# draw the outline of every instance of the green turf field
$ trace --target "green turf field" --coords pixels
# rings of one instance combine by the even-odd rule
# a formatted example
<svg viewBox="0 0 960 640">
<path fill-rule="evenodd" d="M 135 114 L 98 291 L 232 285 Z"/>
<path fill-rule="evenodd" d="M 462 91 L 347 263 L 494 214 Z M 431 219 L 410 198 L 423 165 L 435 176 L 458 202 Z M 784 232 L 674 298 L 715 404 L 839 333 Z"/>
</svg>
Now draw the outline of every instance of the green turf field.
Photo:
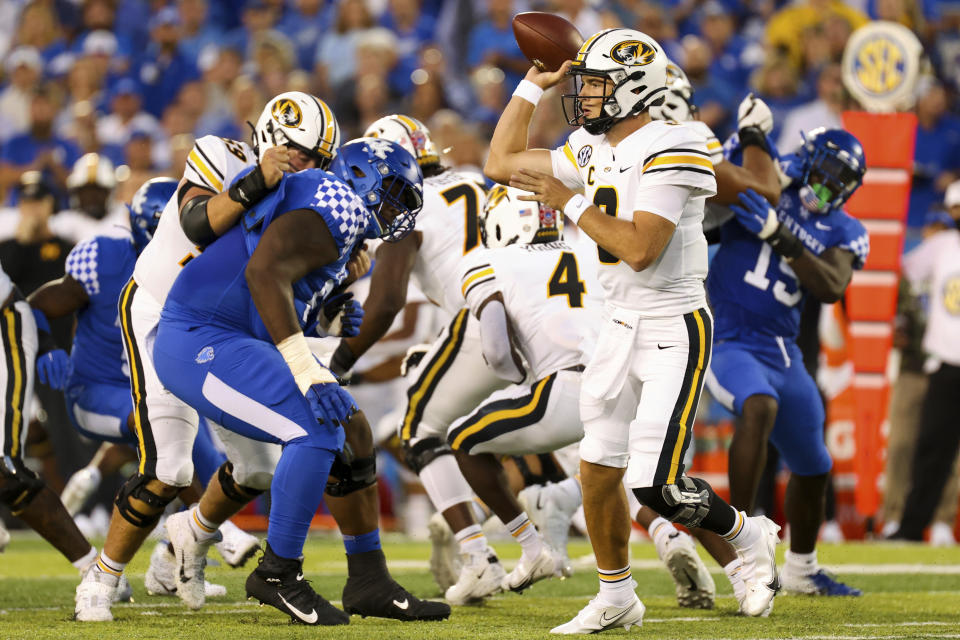
<svg viewBox="0 0 960 640">
<path fill-rule="evenodd" d="M 128 570 L 135 592 L 135 603 L 114 606 L 115 623 L 82 624 L 70 621 L 77 575 L 70 565 L 36 536 L 17 534 L 0 560 L 0 638 L 56 639 L 91 638 L 187 638 L 249 640 L 316 637 L 325 639 L 436 638 L 503 639 L 546 638 L 550 628 L 571 618 L 597 591 L 596 579 L 587 559 L 574 563 L 579 567 L 572 579 L 540 582 L 523 595 L 500 594 L 481 607 L 455 607 L 450 620 L 440 623 L 406 623 L 354 617 L 347 627 L 319 628 L 289 625 L 287 617 L 268 607 L 261 608 L 243 599 L 243 583 L 248 571 L 216 567 L 208 570 L 208 579 L 227 585 L 228 597 L 211 600 L 201 612 L 189 612 L 175 599 L 146 596 L 142 579 L 149 553 L 141 553 Z M 682 610 L 676 606 L 669 576 L 657 564 L 652 544 L 633 544 L 634 575 L 639 585 L 637 591 L 647 608 L 644 626 L 629 632 L 636 638 L 676 639 L 699 638 L 794 638 L 812 640 L 878 638 L 960 638 L 960 549 L 933 549 L 928 547 L 854 544 L 822 547 L 821 563 L 836 569 L 840 577 L 865 590 L 866 596 L 856 599 L 780 596 L 769 619 L 750 619 L 735 615 L 736 605 L 724 575 L 714 572 L 719 594 L 715 611 Z M 344 582 L 345 564 L 339 539 L 325 536 L 311 538 L 306 548 L 305 572 L 319 592 L 337 602 Z M 395 576 L 417 596 L 440 596 L 426 568 L 430 545 L 387 536 L 384 545 Z M 508 569 L 519 554 L 512 542 L 495 543 Z M 575 540 L 570 549 L 572 558 L 589 554 L 589 545 Z M 628 633 L 621 629 L 606 634 L 620 637 Z"/>
</svg>

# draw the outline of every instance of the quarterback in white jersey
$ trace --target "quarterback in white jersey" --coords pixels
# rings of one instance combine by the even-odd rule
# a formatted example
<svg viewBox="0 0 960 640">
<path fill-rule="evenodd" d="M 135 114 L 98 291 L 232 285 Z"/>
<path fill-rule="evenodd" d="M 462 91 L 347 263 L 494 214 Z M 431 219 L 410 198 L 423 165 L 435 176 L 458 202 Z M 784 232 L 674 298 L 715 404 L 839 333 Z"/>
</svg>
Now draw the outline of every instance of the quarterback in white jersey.
<svg viewBox="0 0 960 640">
<path fill-rule="evenodd" d="M 119 303 L 124 346 L 130 367 L 139 458 L 138 472 L 120 488 L 104 549 L 94 571 L 88 572 L 77 589 L 75 619 L 82 621 L 112 620 L 108 586 L 115 583 L 167 506 L 194 477 L 191 453 L 198 426 L 198 414 L 163 387 L 153 367 L 152 350 L 162 306 L 181 268 L 214 239 L 232 227 L 242 213 L 269 193 L 287 171 L 329 165 L 339 144 L 339 128 L 330 109 L 321 101 L 303 92 L 288 92 L 274 97 L 264 109 L 254 131 L 255 150 L 240 142 L 205 135 L 192 148 L 177 192 L 165 206 L 155 236 L 138 259 L 133 276 L 122 291 Z M 218 428 L 229 461 L 209 481 L 219 499 L 241 506 L 268 488 L 280 453 L 278 446 L 251 440 Z M 200 546 L 188 530 L 183 541 L 170 534 L 180 568 L 177 594 L 192 609 L 204 603 L 203 555 L 214 537 Z M 256 550 L 256 544 L 229 561 L 242 564 Z M 193 567 L 180 552 L 186 542 L 193 551 Z M 213 534 L 224 519 L 209 517 Z M 208 504 L 206 493 L 200 505 Z"/>
<path fill-rule="evenodd" d="M 749 580 L 744 611 L 755 616 L 768 611 L 779 585 L 774 555 L 778 526 L 763 518 L 750 519 L 719 498 L 706 481 L 684 475 L 683 454 L 687 448 L 712 344 L 712 318 L 706 304 L 703 282 L 707 266 L 707 245 L 701 228 L 705 200 L 716 193 L 716 181 L 705 138 L 683 124 L 652 120 L 648 109 L 664 100 L 667 60 L 659 44 L 645 33 L 628 29 L 610 29 L 588 37 L 575 58 L 555 72 L 531 69 L 508 104 L 494 132 L 485 172 L 492 178 L 531 192 L 529 198 L 561 210 L 598 244 L 599 278 L 604 289 L 605 311 L 596 348 L 582 376 L 580 406 L 585 435 L 580 448 L 584 511 L 598 566 L 600 594 L 567 623 L 553 629 L 554 634 L 586 633 L 641 623 L 644 609 L 632 588 L 626 532 L 630 529 L 625 497 L 619 486 L 623 478 L 638 499 L 667 519 L 689 526 L 700 526 L 727 538 L 742 555 Z M 535 105 L 544 89 L 560 83 L 569 73 L 576 81 L 576 92 L 563 97 L 569 123 L 580 127 L 558 151 L 526 150 L 527 132 Z"/>
</svg>

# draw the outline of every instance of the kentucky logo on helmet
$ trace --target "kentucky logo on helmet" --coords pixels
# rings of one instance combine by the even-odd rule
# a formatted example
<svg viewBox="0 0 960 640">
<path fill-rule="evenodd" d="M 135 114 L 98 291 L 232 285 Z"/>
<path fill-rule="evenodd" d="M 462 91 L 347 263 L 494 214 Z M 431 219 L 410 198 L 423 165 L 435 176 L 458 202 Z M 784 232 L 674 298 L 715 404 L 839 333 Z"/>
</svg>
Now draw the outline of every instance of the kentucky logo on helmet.
<svg viewBox="0 0 960 640">
<path fill-rule="evenodd" d="M 277 101 L 272 108 L 272 114 L 275 120 L 285 127 L 292 128 L 298 127 L 302 121 L 302 113 L 295 101 L 286 98 Z"/>
<path fill-rule="evenodd" d="M 611 49 L 609 57 L 617 63 L 629 66 L 643 66 L 652 62 L 656 56 L 656 50 L 647 43 L 639 40 L 628 40 L 619 43 Z"/>
</svg>

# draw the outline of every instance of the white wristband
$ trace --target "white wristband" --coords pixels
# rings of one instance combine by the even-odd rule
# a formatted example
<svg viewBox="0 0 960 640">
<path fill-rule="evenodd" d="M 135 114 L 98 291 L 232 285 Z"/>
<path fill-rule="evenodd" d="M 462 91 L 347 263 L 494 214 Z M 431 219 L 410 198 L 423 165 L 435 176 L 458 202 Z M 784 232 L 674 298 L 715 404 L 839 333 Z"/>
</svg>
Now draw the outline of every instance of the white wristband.
<svg viewBox="0 0 960 640">
<path fill-rule="evenodd" d="M 313 384 L 337 382 L 336 378 L 331 372 L 320 365 L 312 353 L 306 338 L 302 333 L 294 333 L 276 346 L 291 371 L 298 386 L 304 395 Z"/>
<path fill-rule="evenodd" d="M 544 89 L 529 80 L 521 80 L 513 93 L 514 96 L 521 98 L 536 106 L 544 93 Z"/>
<path fill-rule="evenodd" d="M 581 194 L 576 194 L 571 197 L 565 205 L 563 211 L 564 215 L 571 220 L 574 224 L 578 224 L 581 216 L 592 204 Z"/>
</svg>

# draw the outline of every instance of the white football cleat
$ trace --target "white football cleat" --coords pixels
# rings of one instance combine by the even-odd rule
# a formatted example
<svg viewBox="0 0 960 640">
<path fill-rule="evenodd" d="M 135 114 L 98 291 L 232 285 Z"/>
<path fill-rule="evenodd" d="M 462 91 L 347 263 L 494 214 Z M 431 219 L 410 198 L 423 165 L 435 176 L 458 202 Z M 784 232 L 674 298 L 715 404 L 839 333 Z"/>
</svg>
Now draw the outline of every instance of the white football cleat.
<svg viewBox="0 0 960 640">
<path fill-rule="evenodd" d="M 710 609 L 714 607 L 716 589 L 714 581 L 704 563 L 697 553 L 692 537 L 685 533 L 679 531 L 661 537 L 661 543 L 656 545 L 657 552 L 674 580 L 677 603 L 682 607 L 701 609 Z"/>
<path fill-rule="evenodd" d="M 176 594 L 190 609 L 200 609 L 205 601 L 205 578 L 206 556 L 209 547 L 223 539 L 218 530 L 215 536 L 205 541 L 198 541 L 190 525 L 190 520 L 193 516 L 191 509 L 174 514 L 167 518 L 165 525 L 175 557 Z"/>
<path fill-rule="evenodd" d="M 60 496 L 61 501 L 71 517 L 75 516 L 82 508 L 91 495 L 96 491 L 101 482 L 101 473 L 97 467 L 88 465 L 74 473 L 69 479 Z"/>
<path fill-rule="evenodd" d="M 567 549 L 567 545 L 572 518 L 582 504 L 579 495 L 573 496 L 567 491 L 563 491 L 556 482 L 543 485 L 534 485 L 526 488 L 518 494 L 518 500 L 529 518 L 537 528 L 546 543 L 559 552 L 563 561 L 562 570 L 562 577 L 569 577 L 573 572 Z"/>
<path fill-rule="evenodd" d="M 150 563 L 144 581 L 148 594 L 158 596 L 177 596 L 177 581 L 175 576 L 176 560 L 174 553 L 169 548 L 169 544 L 165 541 L 159 541 L 151 554 Z M 225 596 L 227 591 L 225 586 L 205 581 L 204 586 L 205 595 L 207 598 Z"/>
<path fill-rule="evenodd" d="M 84 573 L 82 580 L 76 589 L 74 619 L 83 622 L 99 622 L 112 621 L 113 617 L 110 608 L 119 585 L 118 577 L 99 570 L 94 565 Z"/>
<path fill-rule="evenodd" d="M 113 603 L 126 603 L 133 602 L 133 591 L 132 586 L 126 576 L 127 575 L 121 575 L 115 590 L 111 597 Z"/>
<path fill-rule="evenodd" d="M 819 533 L 819 541 L 823 543 L 832 544 L 839 544 L 845 542 L 845 537 L 839 523 L 835 520 L 824 521 Z"/>
<path fill-rule="evenodd" d="M 233 568 L 240 568 L 261 549 L 259 538 L 242 530 L 228 519 L 218 528 L 224 539 L 214 545 L 226 564 Z"/>
<path fill-rule="evenodd" d="M 949 524 L 942 522 L 934 522 L 930 528 L 929 546 L 938 547 L 948 547 L 955 546 L 957 542 L 953 534 L 953 529 Z"/>
<path fill-rule="evenodd" d="M 6 528 L 2 520 L 0 520 L 0 553 L 2 553 L 8 545 L 10 541 L 11 537 L 9 532 Z"/>
<path fill-rule="evenodd" d="M 462 605 L 478 602 L 501 591 L 501 586 L 506 573 L 493 550 L 488 547 L 484 552 L 466 555 L 457 581 L 445 591 L 445 598 L 450 605 Z"/>
<path fill-rule="evenodd" d="M 461 576 L 461 563 L 458 544 L 450 527 L 440 512 L 436 512 L 429 518 L 428 525 L 429 536 L 431 544 L 430 569 L 435 581 L 442 591 L 446 591 L 458 582 L 458 576 Z"/>
<path fill-rule="evenodd" d="M 545 542 L 540 553 L 533 561 L 528 561 L 526 557 L 522 556 L 513 570 L 503 578 L 502 585 L 503 590 L 508 590 L 520 593 L 536 582 L 551 577 L 562 577 L 563 560 L 559 553 L 550 548 Z"/>
<path fill-rule="evenodd" d="M 601 602 L 599 595 L 593 599 L 570 621 L 551 629 L 550 634 L 592 634 L 611 629 L 622 627 L 628 630 L 634 626 L 642 626 L 643 616 L 646 608 L 637 596 L 633 593 L 633 601 L 625 607 L 619 607 Z"/>
<path fill-rule="evenodd" d="M 749 616 L 768 616 L 773 606 L 773 600 L 780 587 L 779 575 L 776 564 L 776 546 L 779 541 L 778 533 L 781 528 L 771 520 L 763 516 L 749 517 L 754 525 L 760 527 L 762 534 L 754 544 L 739 551 L 743 560 L 743 573 L 746 592 L 740 608 L 742 613 Z"/>
</svg>

